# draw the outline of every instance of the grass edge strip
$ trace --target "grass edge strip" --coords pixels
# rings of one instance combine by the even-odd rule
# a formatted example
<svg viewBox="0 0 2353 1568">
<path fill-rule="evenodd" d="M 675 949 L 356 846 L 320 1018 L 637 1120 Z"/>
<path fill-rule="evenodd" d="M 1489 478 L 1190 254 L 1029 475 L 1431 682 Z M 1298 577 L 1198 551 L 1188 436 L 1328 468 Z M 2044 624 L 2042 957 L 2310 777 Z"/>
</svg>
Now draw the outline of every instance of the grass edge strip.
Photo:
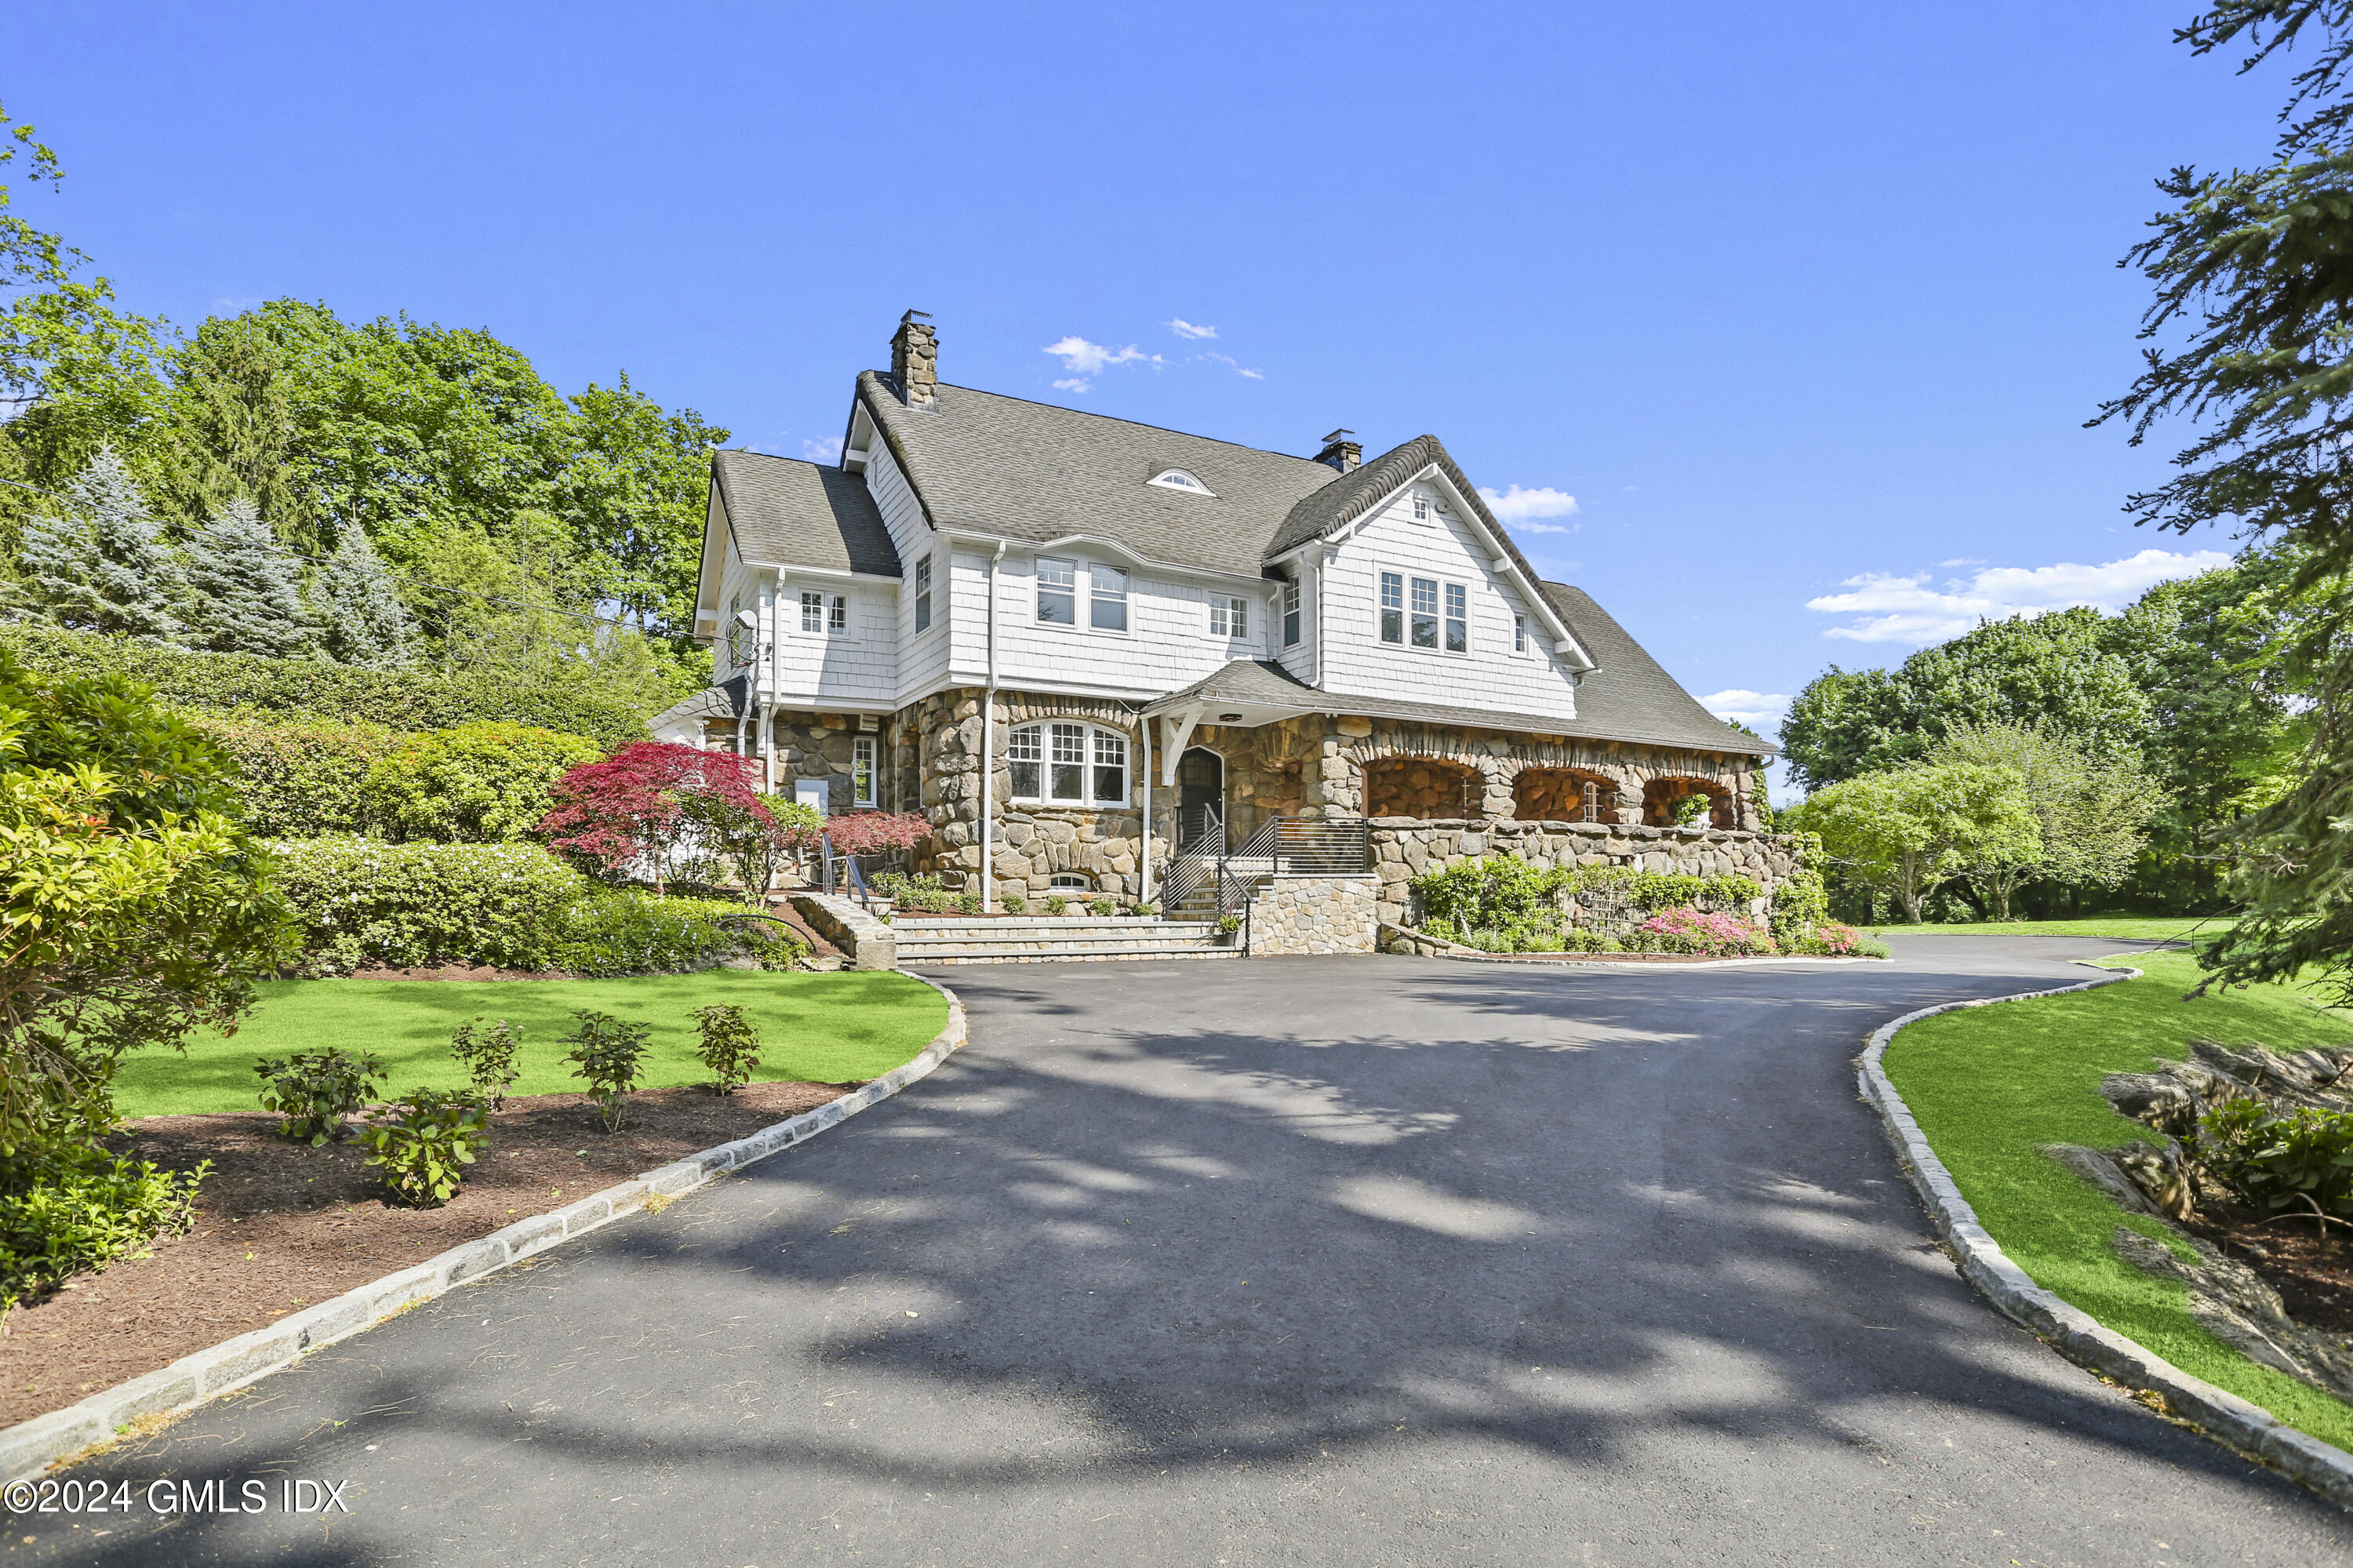
<svg viewBox="0 0 2353 1568">
<path fill-rule="evenodd" d="M 310 1352 L 365 1331 L 402 1312 L 635 1212 L 659 1210 L 729 1171 L 739 1170 L 796 1145 L 924 1078 L 967 1042 L 968 1023 L 959 998 L 938 980 L 898 969 L 941 994 L 949 1004 L 945 1025 L 913 1059 L 840 1098 L 722 1145 L 690 1155 L 555 1210 L 527 1217 L 416 1265 L 361 1285 L 276 1322 L 197 1351 L 65 1407 L 0 1430 L 0 1484 L 37 1478 L 60 1464 L 102 1454 L 130 1427 L 166 1422 L 293 1364 Z"/>
<path fill-rule="evenodd" d="M 1971 999 L 1919 1009 L 1874 1030 L 1857 1061 L 1861 1097 L 1873 1106 L 1907 1175 L 1962 1276 L 2001 1311 L 2070 1359 L 2130 1389 L 2160 1396 L 2167 1412 L 2242 1451 L 2255 1456 L 2340 1506 L 2353 1507 L 2353 1455 L 2284 1424 L 2268 1412 L 2239 1396 L 2189 1374 L 2042 1287 L 2008 1257 L 1985 1228 L 1920 1130 L 1908 1107 L 1882 1069 L 1884 1051 L 1901 1028 L 1938 1013 L 2082 991 L 2142 978 L 2144 970 L 2122 967 L 2098 980 L 1994 998 Z"/>
</svg>

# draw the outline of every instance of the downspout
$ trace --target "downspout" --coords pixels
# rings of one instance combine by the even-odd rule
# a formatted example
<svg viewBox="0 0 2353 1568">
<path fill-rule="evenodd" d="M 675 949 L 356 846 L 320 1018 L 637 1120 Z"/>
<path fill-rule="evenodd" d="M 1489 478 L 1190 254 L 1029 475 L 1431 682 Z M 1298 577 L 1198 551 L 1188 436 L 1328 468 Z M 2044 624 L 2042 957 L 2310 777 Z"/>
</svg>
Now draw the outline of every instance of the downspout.
<svg viewBox="0 0 2353 1568">
<path fill-rule="evenodd" d="M 994 711 L 997 688 L 997 645 L 996 603 L 997 564 L 1006 551 L 1007 542 L 1000 538 L 987 567 L 986 611 L 987 622 L 987 682 L 982 707 L 980 819 L 980 874 L 984 913 L 995 913 L 997 905 L 993 878 L 993 841 Z"/>
<path fill-rule="evenodd" d="M 1140 779 L 1143 792 L 1139 858 L 1140 867 L 1140 903 L 1150 903 L 1153 895 L 1152 867 L 1150 853 L 1154 779 L 1152 765 L 1152 719 L 1139 707 L 1137 711 L 1142 746 L 1142 761 Z"/>
<path fill-rule="evenodd" d="M 774 794 L 776 788 L 774 721 L 775 695 L 779 686 L 778 648 L 781 639 L 783 598 L 785 573 L 779 569 L 773 586 L 769 606 L 768 678 L 765 695 L 761 705 L 761 737 L 764 764 L 764 793 Z"/>
</svg>

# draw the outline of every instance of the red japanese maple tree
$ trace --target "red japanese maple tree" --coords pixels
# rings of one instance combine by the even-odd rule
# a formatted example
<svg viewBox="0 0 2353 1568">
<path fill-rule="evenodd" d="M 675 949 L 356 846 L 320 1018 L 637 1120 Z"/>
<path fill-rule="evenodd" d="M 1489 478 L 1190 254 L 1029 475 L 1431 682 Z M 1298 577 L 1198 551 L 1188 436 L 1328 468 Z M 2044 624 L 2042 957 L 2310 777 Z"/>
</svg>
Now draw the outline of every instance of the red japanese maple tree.
<svg viewBox="0 0 2353 1568">
<path fill-rule="evenodd" d="M 875 810 L 864 810 L 827 816 L 822 832 L 836 855 L 857 855 L 912 848 L 932 834 L 934 828 L 923 814 L 913 812 L 892 813 Z"/>
<path fill-rule="evenodd" d="M 538 826 L 553 848 L 593 862 L 609 874 L 650 874 L 658 890 L 684 866 L 717 865 L 726 856 L 729 835 L 746 828 L 764 832 L 774 830 L 773 818 L 758 798 L 759 768 L 748 758 L 678 744 L 647 741 L 631 744 L 604 761 L 575 767 L 553 786 L 554 807 Z"/>
</svg>

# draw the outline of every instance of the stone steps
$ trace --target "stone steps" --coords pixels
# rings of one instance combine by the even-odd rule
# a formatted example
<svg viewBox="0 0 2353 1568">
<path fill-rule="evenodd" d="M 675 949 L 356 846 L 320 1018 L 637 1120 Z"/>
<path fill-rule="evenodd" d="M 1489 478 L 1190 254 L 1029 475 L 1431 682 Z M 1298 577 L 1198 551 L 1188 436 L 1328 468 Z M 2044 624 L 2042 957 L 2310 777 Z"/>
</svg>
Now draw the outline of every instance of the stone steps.
<svg viewBox="0 0 2353 1568">
<path fill-rule="evenodd" d="M 892 922 L 899 962 L 912 964 L 1075 961 L 1237 957 L 1239 950 L 1221 943 L 1214 920 L 1189 921 L 1145 916 L 1022 918 L 1013 917 L 901 916 Z"/>
</svg>

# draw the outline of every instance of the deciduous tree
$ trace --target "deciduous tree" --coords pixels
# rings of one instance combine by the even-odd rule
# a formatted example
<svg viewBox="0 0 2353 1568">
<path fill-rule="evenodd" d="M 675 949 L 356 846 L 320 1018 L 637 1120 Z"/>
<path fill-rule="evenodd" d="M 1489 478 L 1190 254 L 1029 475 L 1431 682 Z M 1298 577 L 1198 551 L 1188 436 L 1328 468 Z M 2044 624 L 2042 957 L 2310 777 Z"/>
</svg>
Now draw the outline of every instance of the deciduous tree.
<svg viewBox="0 0 2353 1568">
<path fill-rule="evenodd" d="M 1789 831 L 1820 834 L 1824 853 L 1869 885 L 1893 892 L 1910 923 L 1920 923 L 1922 901 L 1936 886 L 1975 867 L 2030 862 L 2040 850 L 2038 822 L 2020 779 L 2005 769 L 1974 763 L 1920 765 L 1872 774 L 1820 789 L 1782 816 Z"/>
</svg>

